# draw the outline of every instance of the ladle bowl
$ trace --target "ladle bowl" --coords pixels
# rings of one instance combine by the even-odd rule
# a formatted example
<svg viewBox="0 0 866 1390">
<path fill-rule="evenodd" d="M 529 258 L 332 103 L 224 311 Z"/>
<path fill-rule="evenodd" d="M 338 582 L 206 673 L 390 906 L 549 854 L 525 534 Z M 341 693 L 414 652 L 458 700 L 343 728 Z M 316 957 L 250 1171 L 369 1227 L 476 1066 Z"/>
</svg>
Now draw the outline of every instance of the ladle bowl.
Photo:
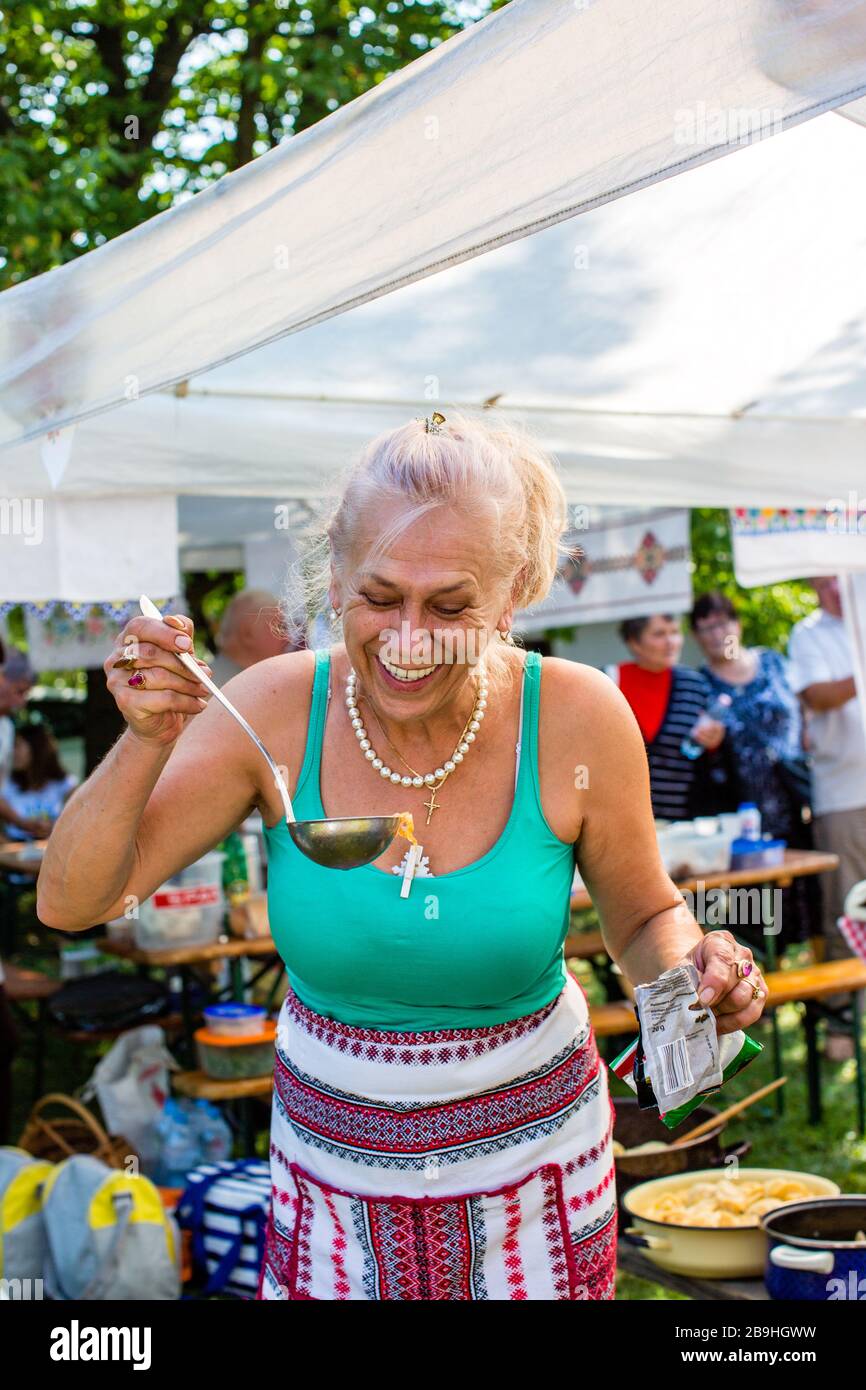
<svg viewBox="0 0 866 1390">
<path fill-rule="evenodd" d="M 370 863 L 380 856 L 395 838 L 400 822 L 400 815 L 395 814 L 383 816 L 330 818 L 287 822 L 287 829 L 297 847 L 310 859 L 325 867 L 335 869 L 350 869 Z"/>
</svg>

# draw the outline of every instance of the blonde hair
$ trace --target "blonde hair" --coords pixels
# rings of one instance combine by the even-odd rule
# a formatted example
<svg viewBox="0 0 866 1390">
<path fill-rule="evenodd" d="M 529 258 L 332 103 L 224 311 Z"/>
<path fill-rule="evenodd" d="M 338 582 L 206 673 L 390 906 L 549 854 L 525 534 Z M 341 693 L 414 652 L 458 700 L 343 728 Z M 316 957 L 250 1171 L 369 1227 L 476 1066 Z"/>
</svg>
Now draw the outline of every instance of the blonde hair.
<svg viewBox="0 0 866 1390">
<path fill-rule="evenodd" d="M 376 538 L 371 553 L 382 554 L 414 520 L 443 505 L 479 510 L 495 518 L 496 534 L 491 554 L 517 611 L 539 603 L 550 590 L 563 552 L 562 537 L 567 525 L 567 501 L 553 461 L 526 429 L 489 411 L 480 416 L 451 410 L 439 432 L 428 432 L 423 419 L 416 419 L 369 441 L 345 478 L 340 499 L 313 542 L 304 561 L 308 602 L 315 612 L 328 588 L 332 569 L 338 576 L 357 533 L 357 519 L 371 503 L 406 502 L 405 512 Z M 504 643 L 492 642 L 488 648 L 488 670 L 491 680 L 504 675 Z"/>
</svg>

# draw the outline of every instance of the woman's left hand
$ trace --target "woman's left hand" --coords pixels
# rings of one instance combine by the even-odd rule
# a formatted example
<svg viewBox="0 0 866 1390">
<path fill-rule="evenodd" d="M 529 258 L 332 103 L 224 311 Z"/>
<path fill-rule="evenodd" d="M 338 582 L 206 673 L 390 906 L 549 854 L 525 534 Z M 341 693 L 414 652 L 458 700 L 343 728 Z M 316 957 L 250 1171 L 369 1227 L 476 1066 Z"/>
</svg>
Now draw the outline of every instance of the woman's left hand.
<svg viewBox="0 0 866 1390">
<path fill-rule="evenodd" d="M 715 929 L 707 932 L 686 956 L 699 970 L 698 995 L 701 1002 L 710 1007 L 716 1016 L 718 1033 L 722 1034 L 748 1028 L 760 1018 L 766 1004 L 767 987 L 748 947 L 742 946 L 727 930 Z M 744 977 L 739 976 L 737 966 L 740 961 L 750 968 Z"/>
</svg>

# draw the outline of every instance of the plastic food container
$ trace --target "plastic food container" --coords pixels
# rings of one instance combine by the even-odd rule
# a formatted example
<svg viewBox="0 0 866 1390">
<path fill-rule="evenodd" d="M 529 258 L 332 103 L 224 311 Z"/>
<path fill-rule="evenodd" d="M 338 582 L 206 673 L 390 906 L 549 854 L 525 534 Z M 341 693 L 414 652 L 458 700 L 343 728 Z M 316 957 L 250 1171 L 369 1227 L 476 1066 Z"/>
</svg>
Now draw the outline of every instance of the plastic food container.
<svg viewBox="0 0 866 1390">
<path fill-rule="evenodd" d="M 784 855 L 787 842 L 781 839 L 751 839 L 743 837 L 734 841 L 731 847 L 731 868 L 744 870 L 771 867 L 784 863 Z"/>
<path fill-rule="evenodd" d="M 102 972 L 109 963 L 95 943 L 84 942 L 62 946 L 60 953 L 60 978 L 64 981 L 76 980 Z"/>
<path fill-rule="evenodd" d="M 207 1031 L 226 1037 L 251 1036 L 264 1033 L 268 1015 L 264 1007 L 249 1004 L 233 1003 L 226 1003 L 206 1007 L 203 1011 Z"/>
<path fill-rule="evenodd" d="M 241 1080 L 269 1075 L 273 1071 L 275 1048 L 276 1024 L 272 1021 L 267 1021 L 264 1030 L 259 1034 L 230 1036 L 213 1032 L 205 1027 L 194 1033 L 201 1068 L 211 1078 L 223 1080 Z"/>
<path fill-rule="evenodd" d="M 657 826 L 657 836 L 661 858 L 668 873 L 675 879 L 687 878 L 693 875 L 719 873 L 729 869 L 732 837 L 723 830 L 715 818 L 702 818 L 698 821 L 673 822 L 665 826 Z"/>
<path fill-rule="evenodd" d="M 222 930 L 225 908 L 222 881 L 223 853 L 213 850 L 197 862 L 182 870 L 168 881 L 140 906 L 139 915 L 133 924 L 136 947 L 146 950 L 164 950 L 214 942 Z"/>
</svg>

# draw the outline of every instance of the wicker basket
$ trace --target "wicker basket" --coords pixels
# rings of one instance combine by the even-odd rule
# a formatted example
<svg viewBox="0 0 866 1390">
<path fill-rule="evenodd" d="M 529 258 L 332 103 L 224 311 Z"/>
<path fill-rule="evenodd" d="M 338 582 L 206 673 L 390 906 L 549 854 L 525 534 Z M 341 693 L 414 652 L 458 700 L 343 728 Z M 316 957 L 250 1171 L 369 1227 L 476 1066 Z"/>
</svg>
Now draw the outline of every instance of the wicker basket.
<svg viewBox="0 0 866 1390">
<path fill-rule="evenodd" d="M 106 1163 L 109 1167 L 120 1169 L 127 1167 L 130 1158 L 139 1161 L 139 1155 L 122 1135 L 109 1136 L 89 1109 L 73 1097 L 60 1093 L 50 1093 L 40 1098 L 33 1107 L 19 1141 L 19 1146 L 38 1158 L 53 1162 L 59 1162 L 75 1154 L 90 1154 Z M 68 1113 L 48 1118 L 44 1112 L 51 1107 Z"/>
</svg>

